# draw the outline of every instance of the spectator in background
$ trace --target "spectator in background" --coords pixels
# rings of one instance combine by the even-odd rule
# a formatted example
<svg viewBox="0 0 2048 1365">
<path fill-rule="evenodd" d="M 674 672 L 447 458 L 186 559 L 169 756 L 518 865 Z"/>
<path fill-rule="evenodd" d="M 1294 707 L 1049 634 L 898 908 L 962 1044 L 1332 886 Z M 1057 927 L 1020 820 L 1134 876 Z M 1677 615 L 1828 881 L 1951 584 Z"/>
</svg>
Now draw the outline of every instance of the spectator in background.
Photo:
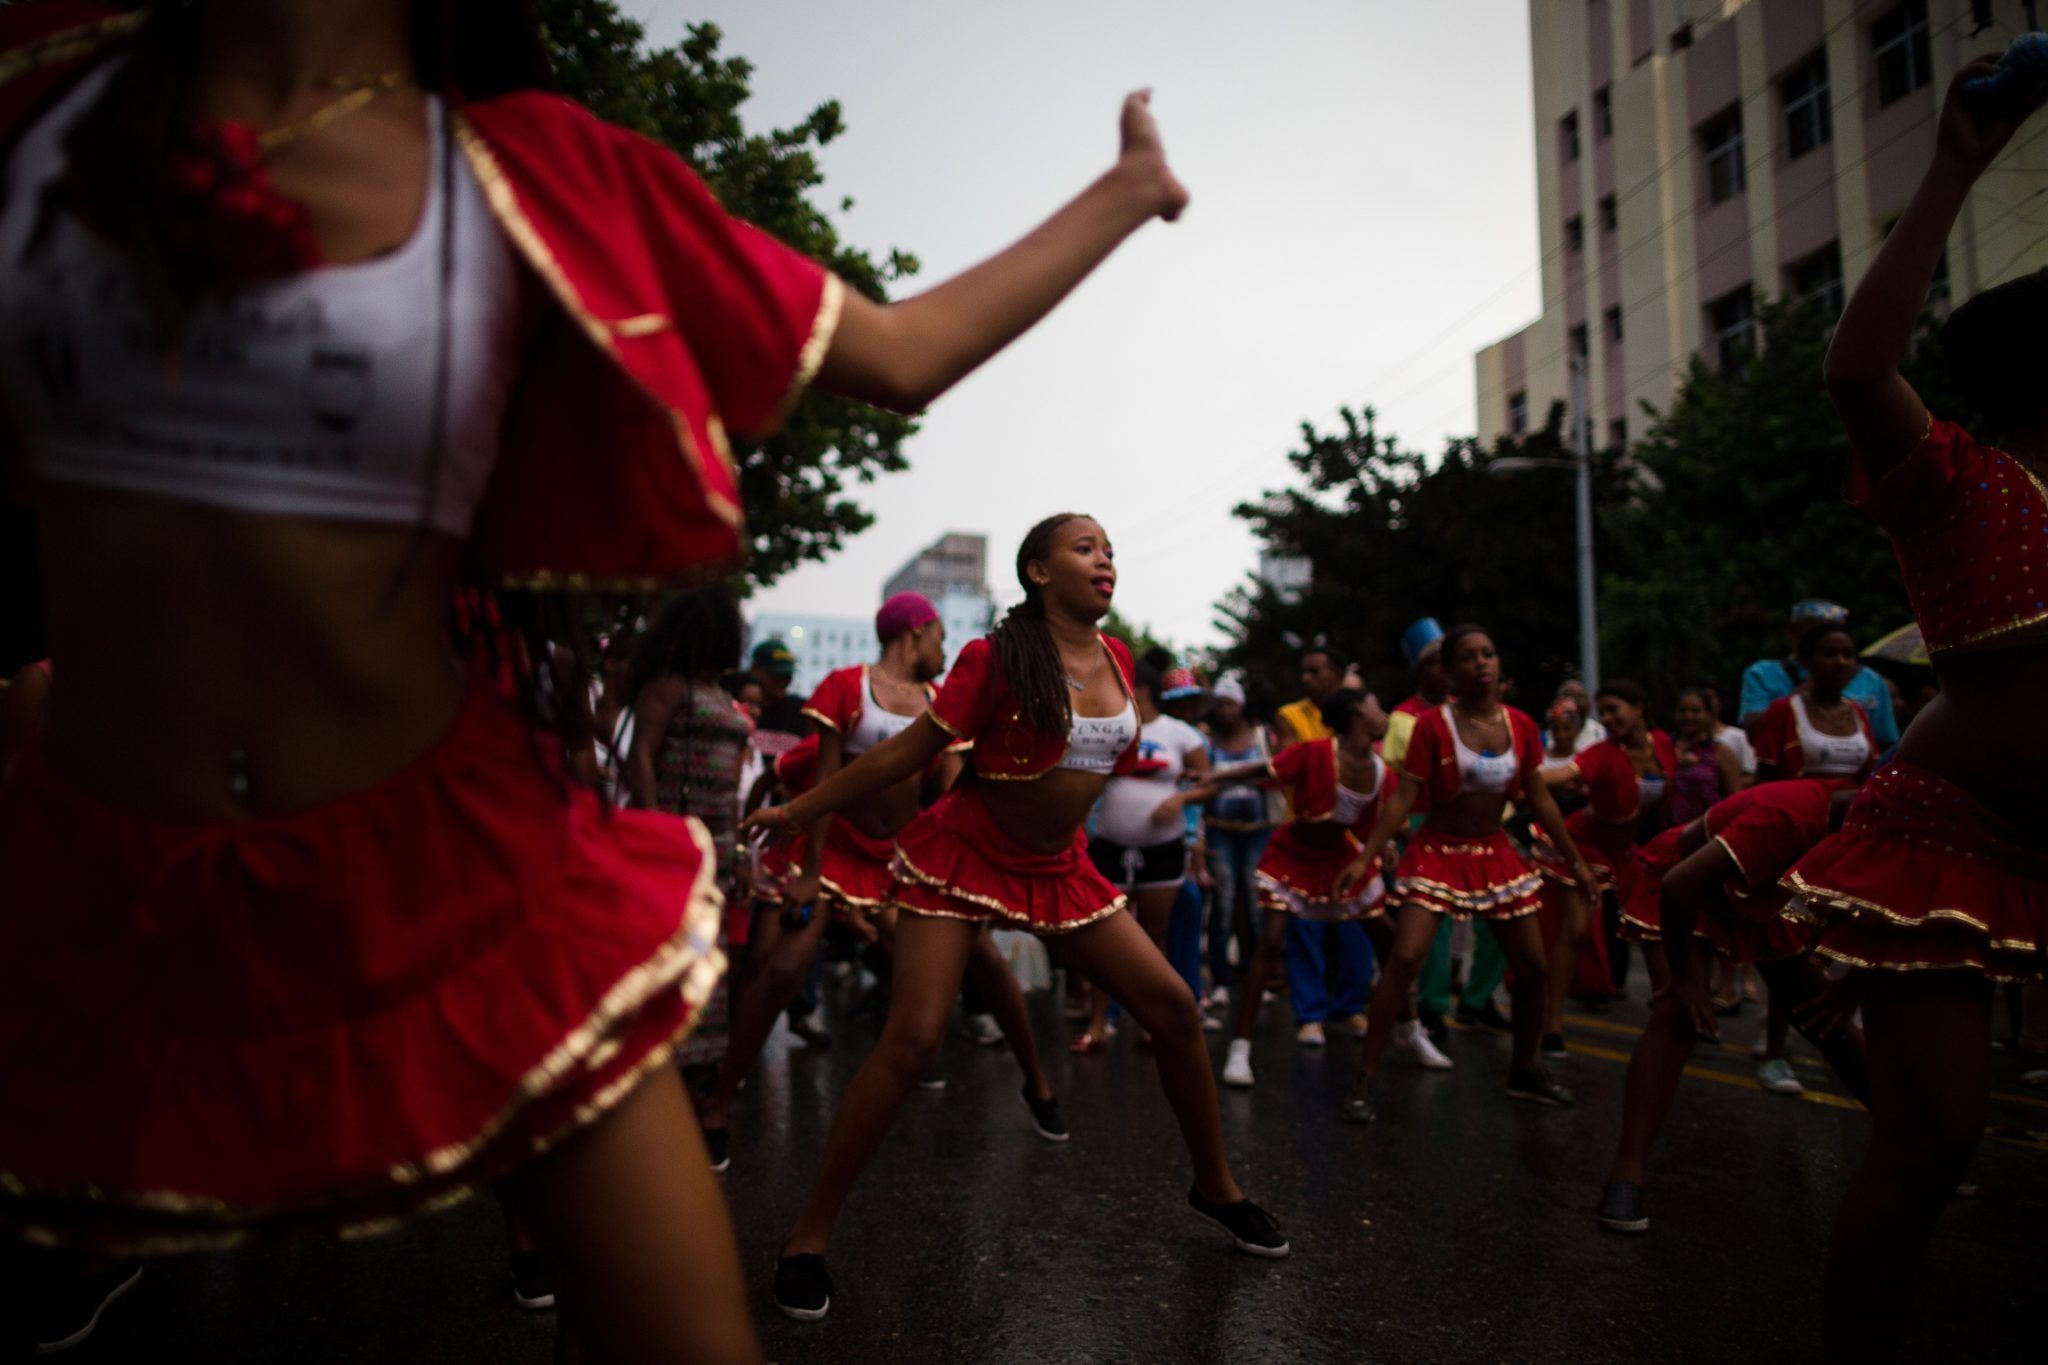
<svg viewBox="0 0 2048 1365">
<path fill-rule="evenodd" d="M 1559 686 L 1554 701 L 1568 701 L 1574 704 L 1583 720 L 1573 740 L 1573 755 L 1580 753 L 1609 738 L 1608 729 L 1599 718 L 1598 709 L 1583 681 L 1576 679 L 1568 679 Z"/>
<path fill-rule="evenodd" d="M 1320 710 L 1322 703 L 1337 692 L 1344 683 L 1344 667 L 1330 649 L 1318 646 L 1304 651 L 1300 657 L 1300 677 L 1305 697 L 1279 708 L 1275 726 L 1279 746 L 1331 737 L 1321 721 Z"/>
<path fill-rule="evenodd" d="M 750 659 L 749 675 L 759 686 L 761 695 L 758 725 L 760 729 L 789 736 L 792 744 L 806 733 L 808 726 L 802 714 L 807 697 L 793 692 L 791 684 L 796 670 L 796 658 L 780 638 L 761 641 L 754 649 Z"/>
<path fill-rule="evenodd" d="M 1698 692 L 1704 698 L 1715 721 L 1715 741 L 1735 756 L 1746 786 L 1753 781 L 1756 770 L 1756 753 L 1748 731 L 1742 727 L 1726 723 L 1721 694 L 1714 684 L 1701 682 L 1690 685 L 1689 690 Z"/>
<path fill-rule="evenodd" d="M 1755 728 L 1773 701 L 1795 694 L 1807 681 L 1807 675 L 1796 656 L 1789 654 L 1781 658 L 1757 660 L 1743 674 L 1739 711 L 1741 725 L 1755 737 Z M 1900 735 L 1889 687 L 1882 676 L 1859 663 L 1842 695 L 1865 710 L 1879 751 L 1888 750 L 1897 745 Z M 1805 599 L 1793 604 L 1786 629 L 1788 638 L 1794 645 L 1815 626 L 1845 627 L 1850 615 L 1846 608 L 1825 599 Z"/>
<path fill-rule="evenodd" d="M 1229 785 L 1209 802 L 1206 814 L 1207 843 L 1214 886 L 1207 937 L 1212 991 L 1207 1003 L 1214 1009 L 1228 1006 L 1233 975 L 1229 959 L 1229 943 L 1236 939 L 1239 967 L 1248 969 L 1258 941 L 1260 912 L 1254 874 L 1272 833 L 1273 823 L 1267 792 L 1256 783 Z M 1224 677 L 1215 685 L 1208 746 L 1212 769 L 1250 762 L 1266 762 L 1274 753 L 1261 727 L 1249 720 L 1244 687 L 1235 677 Z"/>
</svg>

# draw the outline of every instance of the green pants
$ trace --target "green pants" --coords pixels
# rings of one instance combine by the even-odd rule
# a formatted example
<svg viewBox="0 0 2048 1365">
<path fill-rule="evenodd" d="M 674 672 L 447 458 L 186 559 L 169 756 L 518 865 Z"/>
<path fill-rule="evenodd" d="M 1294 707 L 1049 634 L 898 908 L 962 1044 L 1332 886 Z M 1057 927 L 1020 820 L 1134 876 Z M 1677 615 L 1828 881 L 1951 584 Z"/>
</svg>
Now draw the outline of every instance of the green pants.
<svg viewBox="0 0 2048 1365">
<path fill-rule="evenodd" d="M 1433 940 L 1420 977 L 1418 1007 L 1425 1020 L 1445 1016 L 1450 1008 L 1451 939 L 1452 919 L 1444 915 Z M 1484 1007 L 1504 979 L 1506 968 L 1505 957 L 1490 926 L 1481 921 L 1476 923 L 1474 954 L 1461 995 L 1462 1002 L 1476 1010 Z"/>
</svg>

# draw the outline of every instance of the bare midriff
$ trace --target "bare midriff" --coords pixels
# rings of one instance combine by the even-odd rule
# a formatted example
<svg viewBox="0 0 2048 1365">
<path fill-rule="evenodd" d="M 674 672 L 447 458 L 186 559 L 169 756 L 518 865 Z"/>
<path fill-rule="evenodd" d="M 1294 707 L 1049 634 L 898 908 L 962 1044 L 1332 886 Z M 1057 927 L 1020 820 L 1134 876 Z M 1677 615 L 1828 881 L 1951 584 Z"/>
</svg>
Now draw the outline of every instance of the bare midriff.
<svg viewBox="0 0 2048 1365">
<path fill-rule="evenodd" d="M 431 748 L 448 729 L 463 703 L 465 678 L 447 637 L 446 617 L 461 548 L 455 539 L 411 528 L 244 514 L 155 499 L 55 489 L 38 501 L 38 529 L 54 678 L 47 752 L 55 773 L 97 799 L 138 814 L 184 820 L 234 820 L 307 809 L 388 778 Z"/>
<path fill-rule="evenodd" d="M 1484 838 L 1500 832 L 1509 798 L 1504 793 L 1484 793 L 1462 792 L 1449 800 L 1432 804 L 1426 817 L 1425 826 L 1439 833 L 1460 838 Z"/>
<path fill-rule="evenodd" d="M 1108 775 L 1056 768 L 1034 778 L 1021 780 L 975 779 L 978 793 L 998 827 L 1017 844 L 1035 853 L 1055 853 L 1067 848 L 1107 784 Z"/>
<path fill-rule="evenodd" d="M 1915 717 L 1900 746 L 1898 758 L 1953 782 L 2020 830 L 2030 845 L 2048 852 L 2048 723 L 2043 722 L 2043 698 L 2048 695 L 2048 643 L 2035 638 L 2011 647 L 1975 650 L 1945 655 L 1935 666 L 1943 690 Z"/>
</svg>

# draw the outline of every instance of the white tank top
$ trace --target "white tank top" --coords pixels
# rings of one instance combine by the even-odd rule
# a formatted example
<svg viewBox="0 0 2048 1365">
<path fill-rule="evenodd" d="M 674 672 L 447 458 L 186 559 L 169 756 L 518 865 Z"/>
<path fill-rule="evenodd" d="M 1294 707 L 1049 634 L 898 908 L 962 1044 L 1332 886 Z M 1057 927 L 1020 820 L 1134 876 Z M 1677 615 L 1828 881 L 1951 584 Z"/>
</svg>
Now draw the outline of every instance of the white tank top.
<svg viewBox="0 0 2048 1365">
<path fill-rule="evenodd" d="M 1848 736 L 1827 735 L 1817 730 L 1811 722 L 1803 696 L 1794 693 L 1791 700 L 1804 759 L 1804 771 L 1806 776 L 1854 776 L 1862 772 L 1871 758 L 1869 742 L 1859 726 L 1855 734 Z"/>
<path fill-rule="evenodd" d="M 1446 703 L 1441 710 L 1454 744 L 1463 792 L 1498 794 L 1508 792 L 1519 772 L 1519 759 L 1513 751 L 1498 755 L 1476 753 L 1467 747 L 1460 737 L 1451 704 Z M 1510 735 L 1512 743 L 1512 727 L 1510 723 Z"/>
<path fill-rule="evenodd" d="M 865 752 L 908 729 L 920 717 L 898 714 L 885 710 L 877 700 L 864 669 L 862 676 L 865 699 L 860 718 L 842 744 L 843 753 L 849 757 Z"/>
<path fill-rule="evenodd" d="M 409 240 L 389 254 L 359 262 L 319 267 L 195 305 L 183 320 L 174 364 L 155 341 L 156 321 L 122 252 L 62 211 L 53 211 L 31 250 L 47 191 L 65 171 L 63 140 L 104 89 L 112 63 L 86 77 L 22 136 L 5 168 L 5 211 L 0 213 L 0 386 L 31 472 L 50 481 L 193 502 L 250 513 L 409 524 L 465 535 L 500 450 L 500 429 L 516 366 L 518 264 L 464 158 L 454 157 L 452 205 L 442 193 L 443 110 L 439 99 L 427 100 L 431 166 L 423 210 Z M 449 368 L 443 467 L 432 472 L 440 327 L 442 223 L 453 210 L 453 269 L 447 293 Z"/>
<path fill-rule="evenodd" d="M 1376 753 L 1373 758 L 1372 790 L 1368 792 L 1355 791 L 1339 782 L 1336 788 L 1336 802 L 1333 814 L 1335 823 L 1349 828 L 1357 823 L 1366 809 L 1374 800 L 1384 781 L 1384 759 Z"/>
<path fill-rule="evenodd" d="M 1056 766 L 1065 769 L 1094 773 L 1108 774 L 1112 771 L 1118 758 L 1138 737 L 1140 727 L 1134 704 L 1127 696 L 1125 708 L 1113 717 L 1072 716 L 1066 751 Z"/>
</svg>

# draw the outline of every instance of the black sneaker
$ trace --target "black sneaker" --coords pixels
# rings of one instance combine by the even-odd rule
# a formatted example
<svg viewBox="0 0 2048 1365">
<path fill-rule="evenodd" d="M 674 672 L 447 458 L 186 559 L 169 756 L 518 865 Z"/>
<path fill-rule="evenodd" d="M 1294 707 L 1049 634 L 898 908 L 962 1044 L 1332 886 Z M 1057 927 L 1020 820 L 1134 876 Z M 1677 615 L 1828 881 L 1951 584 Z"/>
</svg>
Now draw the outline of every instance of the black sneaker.
<svg viewBox="0 0 2048 1365">
<path fill-rule="evenodd" d="M 1216 1223 L 1228 1232 L 1238 1250 L 1256 1256 L 1273 1259 L 1285 1258 L 1291 1254 L 1291 1247 L 1268 1213 L 1247 1198 L 1231 1204 L 1218 1204 L 1204 1198 L 1192 1188 L 1188 1197 L 1190 1207 L 1200 1215 Z"/>
<path fill-rule="evenodd" d="M 1027 1084 L 1020 1093 L 1038 1135 L 1049 1142 L 1063 1143 L 1069 1140 L 1070 1134 L 1062 1116 L 1056 1096 L 1038 1099 Z"/>
<path fill-rule="evenodd" d="M 52 1354 L 77 1346 L 92 1335 L 107 1308 L 137 1283 L 144 1267 L 133 1262 L 120 1262 L 107 1270 L 94 1273 L 51 1273 L 46 1280 L 42 1276 L 29 1309 L 36 1355 Z"/>
<path fill-rule="evenodd" d="M 1507 1089 L 1510 1098 L 1526 1100 L 1554 1107 L 1572 1107 L 1576 1104 L 1571 1092 L 1555 1082 L 1540 1066 L 1523 1070 L 1510 1071 Z"/>
<path fill-rule="evenodd" d="M 1612 1180 L 1606 1184 L 1597 1212 L 1598 1221 L 1605 1230 L 1619 1233 L 1640 1234 L 1648 1230 L 1650 1221 L 1646 1211 L 1644 1187 L 1628 1182 Z"/>
<path fill-rule="evenodd" d="M 1571 1055 L 1561 1031 L 1543 1034 L 1540 1046 L 1540 1054 L 1547 1058 L 1566 1058 Z"/>
<path fill-rule="evenodd" d="M 1340 1114 L 1346 1121 L 1360 1125 L 1370 1125 L 1376 1117 L 1372 1100 L 1370 1077 L 1359 1077 L 1355 1081 L 1350 1095 L 1340 1108 Z"/>
<path fill-rule="evenodd" d="M 512 1297 L 516 1306 L 527 1311 L 539 1311 L 553 1308 L 556 1303 L 555 1288 L 545 1260 L 537 1250 L 514 1251 L 511 1255 L 509 1270 L 512 1287 Z"/>
<path fill-rule="evenodd" d="M 1431 1041 L 1440 1051 L 1449 1048 L 1450 1028 L 1443 1015 L 1418 1015 L 1418 1020 Z"/>
<path fill-rule="evenodd" d="M 822 1254 L 801 1254 L 779 1258 L 774 1276 L 773 1299 L 778 1309 L 786 1316 L 801 1321 L 815 1321 L 823 1319 L 829 1311 L 834 1288 Z"/>
<path fill-rule="evenodd" d="M 711 1170 L 715 1173 L 721 1173 L 727 1170 L 730 1164 L 729 1137 L 729 1127 L 705 1127 L 701 1129 L 709 1158 Z"/>
<path fill-rule="evenodd" d="M 1512 1031 L 1512 1020 L 1502 1013 L 1492 1000 L 1488 1000 L 1483 1007 L 1476 1009 L 1463 1002 L 1457 1006 L 1456 1019 L 1460 1024 L 1470 1027 L 1481 1027 L 1497 1032 L 1506 1033 Z"/>
</svg>

